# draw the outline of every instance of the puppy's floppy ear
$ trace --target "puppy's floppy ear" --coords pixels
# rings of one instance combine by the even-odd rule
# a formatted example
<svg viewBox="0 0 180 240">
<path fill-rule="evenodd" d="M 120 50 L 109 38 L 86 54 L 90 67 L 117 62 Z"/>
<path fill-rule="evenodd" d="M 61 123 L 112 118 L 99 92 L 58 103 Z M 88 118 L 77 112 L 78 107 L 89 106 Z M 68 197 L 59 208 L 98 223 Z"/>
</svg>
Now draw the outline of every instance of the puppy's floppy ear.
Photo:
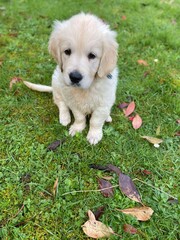
<svg viewBox="0 0 180 240">
<path fill-rule="evenodd" d="M 116 39 L 116 33 L 112 31 L 110 31 L 105 35 L 104 39 L 103 48 L 103 54 L 101 59 L 100 64 L 98 71 L 98 76 L 102 78 L 103 77 L 110 73 L 115 67 L 117 62 L 118 50 L 118 42 L 117 44 L 115 37 Z"/>
<path fill-rule="evenodd" d="M 54 24 L 54 28 L 50 36 L 49 42 L 48 49 L 50 53 L 54 58 L 59 65 L 61 66 L 62 62 L 61 59 L 60 46 L 61 42 L 61 38 L 62 32 L 61 34 L 62 28 L 62 23 L 59 21 L 55 21 Z"/>
</svg>

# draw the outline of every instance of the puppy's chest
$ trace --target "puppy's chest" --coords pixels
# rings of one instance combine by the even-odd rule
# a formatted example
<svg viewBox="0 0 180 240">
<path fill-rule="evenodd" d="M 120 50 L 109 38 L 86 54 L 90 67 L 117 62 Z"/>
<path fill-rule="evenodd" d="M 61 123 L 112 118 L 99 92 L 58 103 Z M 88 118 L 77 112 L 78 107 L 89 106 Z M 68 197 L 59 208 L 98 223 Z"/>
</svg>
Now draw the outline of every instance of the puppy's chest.
<svg viewBox="0 0 180 240">
<path fill-rule="evenodd" d="M 64 95 L 66 103 L 71 110 L 76 109 L 85 114 L 91 114 L 95 109 L 101 105 L 102 105 L 104 96 L 102 96 L 104 95 L 96 90 L 87 91 L 79 89 L 69 89 L 63 93 L 66 95 Z"/>
</svg>

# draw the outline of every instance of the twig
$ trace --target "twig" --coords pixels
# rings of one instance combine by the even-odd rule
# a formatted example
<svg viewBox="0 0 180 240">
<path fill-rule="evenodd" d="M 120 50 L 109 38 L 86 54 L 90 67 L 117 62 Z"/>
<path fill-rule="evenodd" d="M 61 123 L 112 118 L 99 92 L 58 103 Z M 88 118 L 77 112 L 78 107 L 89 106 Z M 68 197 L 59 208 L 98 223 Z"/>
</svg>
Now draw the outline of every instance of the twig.
<svg viewBox="0 0 180 240">
<path fill-rule="evenodd" d="M 178 199 L 172 195 L 171 195 L 160 189 L 155 187 L 154 186 L 143 181 L 137 178 L 136 178 L 132 180 L 134 181 L 138 181 L 148 186 L 153 188 L 154 189 L 163 193 L 174 199 Z"/>
<path fill-rule="evenodd" d="M 116 185 L 109 187 L 95 190 L 81 190 L 75 191 L 67 192 L 61 195 L 62 196 L 64 196 L 70 194 L 79 193 L 94 192 L 99 192 L 103 190 L 114 188 L 119 186 L 120 185 Z"/>
<path fill-rule="evenodd" d="M 16 214 L 7 220 L 7 222 L 11 221 L 13 219 L 23 210 L 24 206 L 24 204 L 23 204 Z"/>
</svg>

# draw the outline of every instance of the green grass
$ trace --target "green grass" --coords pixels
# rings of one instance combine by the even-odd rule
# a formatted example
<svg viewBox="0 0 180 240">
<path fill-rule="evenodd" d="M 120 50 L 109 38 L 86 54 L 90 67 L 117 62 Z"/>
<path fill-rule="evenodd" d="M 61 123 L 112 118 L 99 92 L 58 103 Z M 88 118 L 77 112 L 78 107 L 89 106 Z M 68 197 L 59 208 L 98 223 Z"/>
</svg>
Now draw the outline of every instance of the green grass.
<svg viewBox="0 0 180 240">
<path fill-rule="evenodd" d="M 179 13 L 180 1 L 135 0 L 75 1 L 64 0 L 60 1 L 26 0 L 4 1 L 0 0 L 0 74 L 0 100 L 1 122 L 0 127 L 1 139 L 0 150 L 0 239 L 32 239 L 63 239 L 88 239 L 82 231 L 81 226 L 87 219 L 86 213 L 88 209 L 94 210 L 100 206 L 107 205 L 106 210 L 100 220 L 109 226 L 124 239 L 164 239 L 173 240 L 178 239 L 179 206 L 168 202 L 168 194 L 178 197 L 179 191 L 179 138 L 173 135 L 179 130 L 176 120 L 180 118 L 179 83 L 180 76 L 179 53 L 180 46 L 179 35 Z M 11 91 L 9 87 L 9 81 L 16 76 L 28 81 L 50 84 L 51 77 L 55 64 L 48 53 L 47 46 L 52 24 L 55 19 L 61 20 L 66 19 L 80 11 L 91 12 L 109 22 L 112 28 L 118 32 L 119 52 L 118 64 L 120 69 L 119 82 L 116 103 L 112 110 L 113 123 L 104 125 L 104 138 L 97 146 L 90 146 L 86 140 L 87 129 L 81 134 L 73 138 L 68 136 L 68 128 L 61 126 L 58 121 L 58 109 L 53 103 L 51 95 L 34 92 L 29 90 L 21 83 L 14 85 Z M 117 212 L 115 208 L 123 209 L 139 205 L 126 197 L 116 187 L 114 198 L 105 199 L 99 192 L 81 193 L 62 195 L 70 191 L 98 189 L 97 178 L 106 174 L 88 168 L 90 163 L 106 165 L 110 163 L 116 165 L 133 179 L 137 178 L 145 183 L 134 181 L 145 204 L 153 209 L 154 213 L 148 222 L 140 222 L 130 216 Z M 138 130 L 134 130 L 117 106 L 121 102 L 133 100 L 136 102 L 136 110 L 143 119 L 143 126 Z M 158 150 L 139 136 L 143 135 L 156 136 L 156 128 L 160 126 L 160 137 L 164 140 Z M 47 152 L 46 147 L 54 141 L 66 137 L 66 142 L 54 152 Z M 144 234 L 130 235 L 123 231 L 123 226 L 126 222 L 140 230 Z M 59 178 L 58 192 L 56 197 L 51 196 L 55 179 Z M 137 59 L 142 59 L 148 62 L 148 67 L 138 65 Z M 140 172 L 145 169 L 153 173 L 145 176 Z M 113 174 L 112 184 L 117 185 L 117 177 Z M 121 19 L 122 15 L 126 15 L 126 21 Z M 143 77 L 146 71 L 150 71 L 148 75 Z M 120 239 L 113 235 L 110 239 Z M 158 59 L 157 64 L 153 59 Z"/>
</svg>

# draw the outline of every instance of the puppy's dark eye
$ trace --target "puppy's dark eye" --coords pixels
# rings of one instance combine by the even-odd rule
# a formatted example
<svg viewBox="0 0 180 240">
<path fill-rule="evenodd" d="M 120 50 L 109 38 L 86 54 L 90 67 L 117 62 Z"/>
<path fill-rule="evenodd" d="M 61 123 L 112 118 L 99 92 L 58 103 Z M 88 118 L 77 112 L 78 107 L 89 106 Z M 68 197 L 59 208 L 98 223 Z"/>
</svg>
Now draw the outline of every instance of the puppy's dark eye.
<svg viewBox="0 0 180 240">
<path fill-rule="evenodd" d="M 89 60 L 94 59 L 96 58 L 96 55 L 93 53 L 89 53 L 88 55 L 88 59 L 91 59 Z"/>
<path fill-rule="evenodd" d="M 70 56 L 71 54 L 71 49 L 67 49 L 63 52 L 67 55 Z"/>
</svg>

